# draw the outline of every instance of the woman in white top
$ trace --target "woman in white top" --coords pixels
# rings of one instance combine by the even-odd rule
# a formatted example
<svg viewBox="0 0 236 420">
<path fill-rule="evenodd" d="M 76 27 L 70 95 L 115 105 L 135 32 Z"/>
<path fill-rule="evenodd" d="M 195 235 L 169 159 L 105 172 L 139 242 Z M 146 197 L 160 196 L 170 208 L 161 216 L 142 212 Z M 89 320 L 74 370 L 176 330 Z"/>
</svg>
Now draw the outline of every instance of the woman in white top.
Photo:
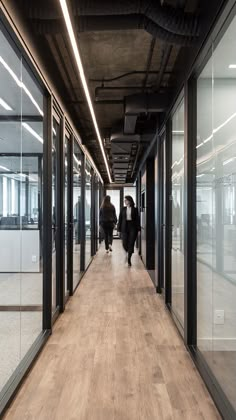
<svg viewBox="0 0 236 420">
<path fill-rule="evenodd" d="M 141 229 L 140 224 L 140 219 L 138 211 L 134 204 L 133 198 L 130 196 L 125 196 L 125 207 L 123 207 L 120 213 L 118 225 L 118 231 L 121 232 L 122 237 L 123 247 L 128 254 L 128 265 L 131 266 L 131 257 L 134 251 L 134 246 L 136 238 L 138 233 Z"/>
</svg>

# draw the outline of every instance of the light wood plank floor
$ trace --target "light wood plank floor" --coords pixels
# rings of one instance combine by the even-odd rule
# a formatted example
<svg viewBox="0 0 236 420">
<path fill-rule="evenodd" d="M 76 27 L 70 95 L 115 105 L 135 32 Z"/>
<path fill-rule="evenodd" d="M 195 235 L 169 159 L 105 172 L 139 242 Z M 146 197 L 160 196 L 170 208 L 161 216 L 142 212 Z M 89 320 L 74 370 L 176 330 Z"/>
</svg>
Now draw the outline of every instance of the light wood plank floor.
<svg viewBox="0 0 236 420">
<path fill-rule="evenodd" d="M 163 420 L 204 420 L 216 420 L 221 419 L 210 397 L 163 304 L 162 298 L 156 294 L 150 279 L 137 255 L 133 256 L 133 266 L 129 269 L 124 263 L 124 255 L 119 241 L 115 241 L 113 255 L 106 255 L 102 247 L 83 279 L 75 295 L 69 302 L 64 313 L 57 321 L 52 335 L 5 416 L 5 420 L 55 420 Z"/>
</svg>

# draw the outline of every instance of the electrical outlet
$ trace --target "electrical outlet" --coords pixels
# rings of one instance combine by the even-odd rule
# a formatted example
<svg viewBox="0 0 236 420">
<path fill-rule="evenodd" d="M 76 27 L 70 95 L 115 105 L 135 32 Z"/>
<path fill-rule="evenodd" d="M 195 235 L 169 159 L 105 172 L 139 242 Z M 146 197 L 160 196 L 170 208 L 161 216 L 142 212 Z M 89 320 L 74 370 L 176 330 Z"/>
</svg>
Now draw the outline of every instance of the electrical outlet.
<svg viewBox="0 0 236 420">
<path fill-rule="evenodd" d="M 32 255 L 32 262 L 35 263 L 37 262 L 37 258 L 36 255 Z"/>
<path fill-rule="evenodd" d="M 221 325 L 225 324 L 224 323 L 224 319 L 225 315 L 224 312 L 226 311 L 222 310 L 215 310 L 214 313 L 214 324 Z"/>
</svg>

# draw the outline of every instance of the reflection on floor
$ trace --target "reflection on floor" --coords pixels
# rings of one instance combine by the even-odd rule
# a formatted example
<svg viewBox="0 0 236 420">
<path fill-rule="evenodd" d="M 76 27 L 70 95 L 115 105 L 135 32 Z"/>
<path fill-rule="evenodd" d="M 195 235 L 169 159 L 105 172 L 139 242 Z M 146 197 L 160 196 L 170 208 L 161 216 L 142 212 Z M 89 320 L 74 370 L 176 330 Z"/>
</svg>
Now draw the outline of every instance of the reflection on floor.
<svg viewBox="0 0 236 420">
<path fill-rule="evenodd" d="M 155 289 L 137 254 L 133 258 L 133 266 L 129 269 L 124 262 L 124 256 L 120 241 L 114 241 L 112 254 L 107 255 L 102 247 L 84 277 L 74 297 L 69 301 L 64 314 L 57 320 L 53 333 L 6 415 L 5 420 L 47 419 L 54 420 L 165 420 L 219 420 L 220 418 L 210 397 L 167 311 L 164 307 L 162 297 L 156 294 Z"/>
</svg>

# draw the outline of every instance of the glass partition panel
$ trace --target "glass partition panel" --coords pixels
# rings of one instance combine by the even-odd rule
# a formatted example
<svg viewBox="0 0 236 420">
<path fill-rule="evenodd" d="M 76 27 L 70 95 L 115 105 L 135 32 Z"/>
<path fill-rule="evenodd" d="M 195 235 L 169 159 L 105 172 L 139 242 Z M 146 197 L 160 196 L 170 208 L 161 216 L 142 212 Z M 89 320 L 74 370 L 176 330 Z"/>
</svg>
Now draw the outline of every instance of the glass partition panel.
<svg viewBox="0 0 236 420">
<path fill-rule="evenodd" d="M 91 167 L 88 161 L 86 159 L 85 170 L 85 268 L 87 267 L 91 259 Z"/>
<path fill-rule="evenodd" d="M 232 405 L 236 408 L 235 392 L 236 374 L 236 249 L 236 196 L 235 192 L 236 180 L 236 142 L 235 138 L 236 126 L 236 70 L 235 66 L 236 60 L 236 18 L 234 18 L 217 47 L 212 46 L 212 54 L 197 82 L 197 237 L 197 345 Z"/>
<path fill-rule="evenodd" d="M 60 127 L 58 123 L 54 117 L 53 122 L 53 129 L 52 152 L 52 312 L 55 312 L 58 305 L 58 301 L 57 278 L 57 239 L 58 232 L 57 213 L 56 209 L 57 207 L 57 158 L 58 148 L 60 136 Z"/>
<path fill-rule="evenodd" d="M 172 190 L 172 249 L 171 253 L 172 281 L 172 310 L 180 323 L 184 328 L 184 201 L 184 123 L 184 103 L 182 101 L 175 113 L 172 120 L 172 176 L 171 180 Z"/>
<path fill-rule="evenodd" d="M 81 151 L 78 144 L 76 140 L 74 140 L 73 165 L 73 222 L 74 220 L 73 229 L 73 288 L 75 289 L 80 279 L 81 273 L 80 263 L 81 253 L 81 227 L 82 229 L 81 220 L 81 157 Z"/>
<path fill-rule="evenodd" d="M 69 185 L 68 178 L 69 174 L 68 167 L 68 157 L 69 137 L 65 136 L 64 145 L 64 198 L 65 208 L 64 217 L 64 239 L 65 259 L 64 263 L 65 277 L 65 296 L 69 295 L 68 274 L 67 266 L 68 262 L 68 231 L 68 191 L 68 183 Z"/>
<path fill-rule="evenodd" d="M 4 386 L 8 387 L 13 373 L 42 330 L 42 282 L 43 278 L 42 241 L 42 205 L 43 135 L 43 94 L 31 71 L 27 66 L 20 53 L 2 30 L 0 30 L 0 115 L 0 168 L 0 311 L 0 393 Z"/>
</svg>

